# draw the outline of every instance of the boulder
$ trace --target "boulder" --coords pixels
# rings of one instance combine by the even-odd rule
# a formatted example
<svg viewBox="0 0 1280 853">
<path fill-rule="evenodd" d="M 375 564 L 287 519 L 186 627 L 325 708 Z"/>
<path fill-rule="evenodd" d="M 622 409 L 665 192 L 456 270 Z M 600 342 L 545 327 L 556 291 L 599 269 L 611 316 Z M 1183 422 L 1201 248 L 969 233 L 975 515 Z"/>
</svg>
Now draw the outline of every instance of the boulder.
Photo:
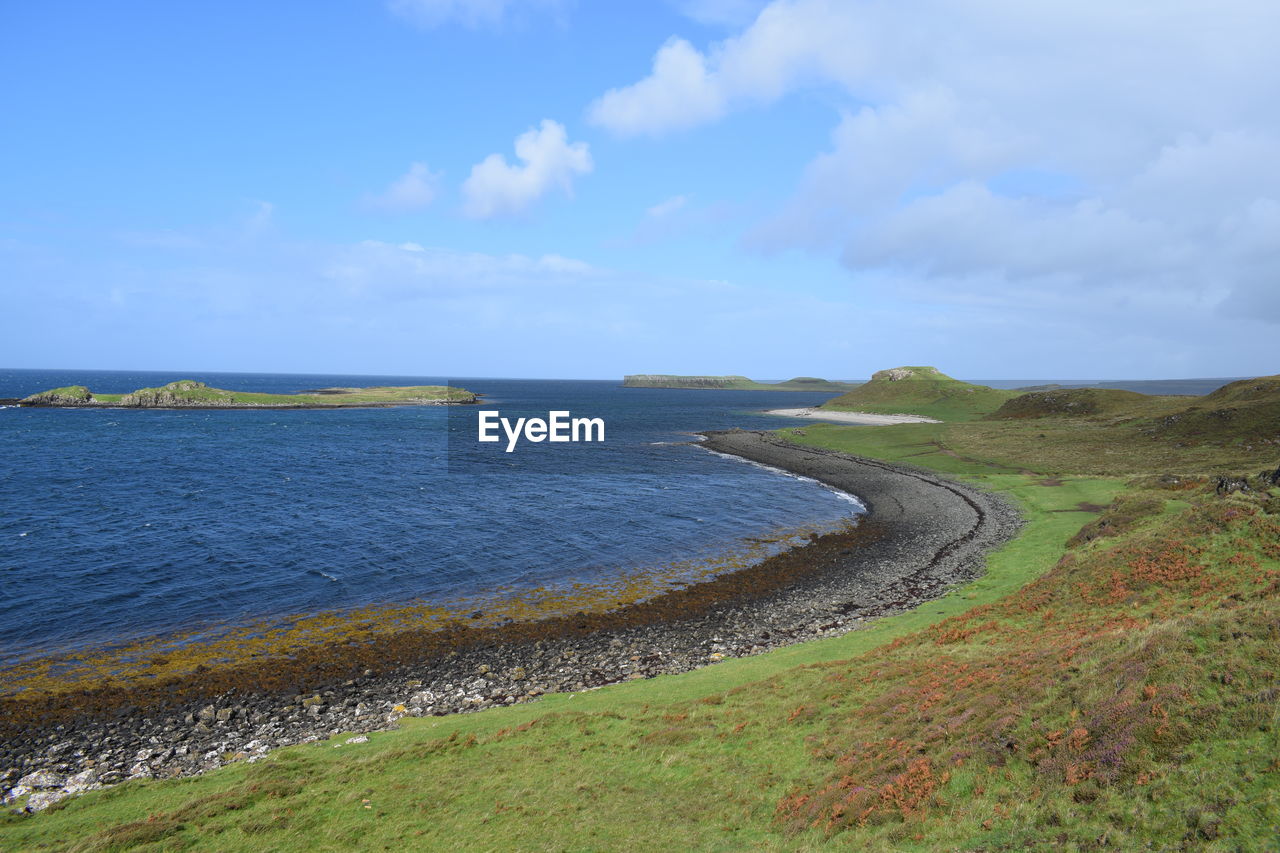
<svg viewBox="0 0 1280 853">
<path fill-rule="evenodd" d="M 64 784 L 63 789 L 67 794 L 77 794 L 98 787 L 98 774 L 95 769 L 91 768 L 68 777 Z"/>
<path fill-rule="evenodd" d="M 40 770 L 28 774 L 19 779 L 18 785 L 27 787 L 34 790 L 62 788 L 65 778 L 48 770 Z"/>
<path fill-rule="evenodd" d="M 62 791 L 41 791 L 32 794 L 28 797 L 25 807 L 25 811 L 33 813 L 42 811 L 71 795 Z"/>
</svg>

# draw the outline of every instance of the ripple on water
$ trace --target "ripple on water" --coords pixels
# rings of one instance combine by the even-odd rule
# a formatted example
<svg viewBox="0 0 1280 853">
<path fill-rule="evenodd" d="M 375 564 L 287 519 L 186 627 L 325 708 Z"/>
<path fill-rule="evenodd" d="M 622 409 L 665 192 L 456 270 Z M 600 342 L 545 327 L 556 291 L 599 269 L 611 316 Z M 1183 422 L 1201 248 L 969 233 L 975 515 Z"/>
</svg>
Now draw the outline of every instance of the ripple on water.
<svg viewBox="0 0 1280 853">
<path fill-rule="evenodd" d="M 780 529 L 844 519 L 860 509 L 855 500 L 811 482 L 689 447 L 693 430 L 732 427 L 775 428 L 780 420 L 743 413 L 774 402 L 768 392 L 645 392 L 642 400 L 616 384 L 476 380 L 474 389 L 502 399 L 502 408 L 530 412 L 562 408 L 605 416 L 615 445 L 600 467 L 561 477 L 524 473 L 519 459 L 501 459 L 500 473 L 461 474 L 445 440 L 445 411 L 417 409 L 301 411 L 265 418 L 254 412 L 185 412 L 13 409 L 0 433 L 0 458 L 15 461 L 0 480 L 0 557 L 10 594 L 0 600 L 0 644 L 11 656 L 52 645 L 74 646 L 237 619 L 414 599 L 445 600 L 511 585 L 528 587 L 713 558 Z M 379 384 L 345 377 L 197 377 L 213 384 L 274 392 L 327 385 Z M 37 387 L 0 387 L 0 397 L 85 381 L 81 376 L 52 373 L 22 380 Z M 165 378 L 106 374 L 90 383 L 97 391 L 130 390 Z M 795 405 L 820 403 L 821 395 L 801 395 Z M 383 377 L 384 384 L 421 384 L 405 378 Z"/>
</svg>

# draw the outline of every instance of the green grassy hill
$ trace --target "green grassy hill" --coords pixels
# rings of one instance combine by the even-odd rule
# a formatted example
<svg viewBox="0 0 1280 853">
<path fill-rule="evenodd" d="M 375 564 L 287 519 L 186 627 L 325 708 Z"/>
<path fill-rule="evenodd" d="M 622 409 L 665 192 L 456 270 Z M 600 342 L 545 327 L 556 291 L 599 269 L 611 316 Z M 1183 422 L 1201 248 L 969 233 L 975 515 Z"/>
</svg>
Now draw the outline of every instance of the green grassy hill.
<svg viewBox="0 0 1280 853">
<path fill-rule="evenodd" d="M 1233 382 L 1201 397 L 1148 396 L 1125 391 L 1098 389 L 1069 389 L 1026 393 L 1007 401 L 984 421 L 1035 420 L 1040 431 L 1053 437 L 1048 446 L 1055 447 L 1065 440 L 1078 444 L 1083 441 L 1109 445 L 1108 453 L 1125 453 L 1135 458 L 1180 451 L 1183 457 L 1219 453 L 1237 447 L 1280 445 L 1280 377 L 1264 377 Z M 1008 438 L 1027 437 L 1026 433 L 1015 431 Z"/>
<path fill-rule="evenodd" d="M 686 375 L 647 374 L 643 375 L 627 375 L 623 382 L 623 387 L 638 387 L 684 389 L 788 391 L 814 391 L 840 393 L 855 387 L 856 383 L 843 383 L 812 377 L 797 377 L 780 383 L 768 383 L 756 381 L 740 375 L 710 376 Z"/>
<path fill-rule="evenodd" d="M 628 375 L 624 377 L 623 387 L 702 389 L 752 390 L 758 384 L 744 376 L 736 375 L 712 376 L 650 374 Z"/>
<path fill-rule="evenodd" d="M 1077 389 L 1047 390 L 1024 393 L 1006 401 L 994 412 L 985 417 L 994 420 L 1052 417 L 1077 417 L 1132 413 L 1149 402 L 1152 398 L 1131 391 L 1081 388 Z"/>
<path fill-rule="evenodd" d="M 952 378 L 929 366 L 905 366 L 876 372 L 870 381 L 824 404 L 821 408 L 887 414 L 915 414 L 950 421 L 971 420 L 994 411 L 1017 393 L 963 382 Z"/>
<path fill-rule="evenodd" d="M 399 386 L 320 389 L 314 393 L 280 394 L 234 391 L 214 388 L 196 380 L 179 380 L 160 387 L 139 389 L 125 394 L 94 394 L 86 386 L 68 386 L 34 394 L 22 399 L 21 404 L 31 406 L 107 406 L 137 408 L 176 408 L 335 407 L 373 405 L 404 405 L 447 402 L 458 403 L 475 402 L 476 395 L 464 389 L 445 386 Z"/>
<path fill-rule="evenodd" d="M 1221 446 L 1240 444 L 1280 445 L 1280 377 L 1271 376 L 1234 382 L 1195 400 L 1189 406 L 1184 399 L 1170 412 L 1151 417 L 1139 428 L 1154 439 L 1175 440 L 1185 444 L 1207 444 Z"/>
<path fill-rule="evenodd" d="M 1227 425 L 1195 442 L 1143 433 L 1149 402 L 1135 401 L 1136 409 L 1096 419 L 1066 416 L 872 427 L 813 424 L 779 431 L 792 441 L 931 468 L 1005 494 L 1021 506 L 1028 523 L 1019 536 L 989 557 L 984 576 L 926 604 L 853 633 L 667 676 L 473 714 L 402 721 L 402 727 L 350 745 L 345 738 L 283 750 L 255 764 L 237 764 L 192 780 L 132 782 L 60 803 L 41 815 L 0 817 L 0 847 L 7 849 L 213 849 L 229 851 L 390 849 L 809 850 L 1273 850 L 1280 826 L 1280 489 L 1258 473 L 1280 464 L 1280 444 L 1239 438 Z M 1241 476 L 1248 488 L 1220 494 L 1214 476 L 1227 469 Z"/>
<path fill-rule="evenodd" d="M 1280 402 L 1280 374 L 1248 379 L 1229 383 L 1201 398 L 1202 402 L 1207 405 L 1214 404 L 1248 403 L 1253 402 Z"/>
<path fill-rule="evenodd" d="M 812 377 L 797 377 L 768 386 L 778 390 L 815 391 L 838 393 L 842 393 L 858 386 L 858 383 L 838 382 Z"/>
</svg>

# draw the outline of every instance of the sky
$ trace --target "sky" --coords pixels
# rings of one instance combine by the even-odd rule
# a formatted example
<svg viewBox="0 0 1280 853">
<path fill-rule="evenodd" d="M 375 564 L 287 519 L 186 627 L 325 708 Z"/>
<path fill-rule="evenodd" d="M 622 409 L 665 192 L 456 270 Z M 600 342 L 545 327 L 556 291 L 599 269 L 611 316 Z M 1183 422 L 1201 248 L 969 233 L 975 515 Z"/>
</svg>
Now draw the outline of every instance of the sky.
<svg viewBox="0 0 1280 853">
<path fill-rule="evenodd" d="M 96 2 L 8 0 L 0 15 L 0 366 L 610 379 L 634 372 L 861 378 L 896 364 L 930 364 L 959 377 L 1104 379 L 1239 376 L 1280 373 L 1280 59 L 1280 5 L 1270 0 L 1088 2 L 999 0 L 408 0 Z"/>
</svg>

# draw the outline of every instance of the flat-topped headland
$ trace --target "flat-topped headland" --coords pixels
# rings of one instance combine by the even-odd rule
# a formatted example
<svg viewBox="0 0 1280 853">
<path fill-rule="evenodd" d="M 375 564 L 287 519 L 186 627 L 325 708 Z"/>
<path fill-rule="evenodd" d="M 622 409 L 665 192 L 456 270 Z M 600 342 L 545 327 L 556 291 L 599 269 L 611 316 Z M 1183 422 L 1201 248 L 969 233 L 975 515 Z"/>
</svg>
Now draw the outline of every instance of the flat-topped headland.
<svg viewBox="0 0 1280 853">
<path fill-rule="evenodd" d="M 1018 396 L 1018 392 L 1002 390 L 956 380 L 932 366 L 903 366 L 876 372 L 868 382 L 822 404 L 821 411 L 851 411 L 880 414 L 924 416 L 945 421 L 973 420 L 993 411 L 1006 401 Z"/>
<path fill-rule="evenodd" d="M 136 776 L 170 777 L 198 773 L 226 762 L 226 756 L 252 757 L 272 748 L 341 732 L 383 729 L 405 715 L 437 715 L 532 700 L 539 695 L 694 669 L 717 660 L 854 630 L 867 620 L 910 608 L 982 572 L 985 551 L 1013 536 L 1021 523 L 1018 513 L 998 497 L 927 472 L 799 445 L 768 433 L 734 431 L 706 434 L 703 448 L 805 475 L 857 496 L 870 513 L 846 529 L 822 535 L 742 569 L 626 603 L 610 588 L 576 612 L 520 621 L 495 621 L 489 613 L 461 613 L 444 630 L 416 628 L 401 606 L 385 632 L 343 633 L 344 619 L 333 619 L 333 636 L 273 658 L 247 637 L 233 658 L 166 675 L 157 656 L 157 670 L 130 682 L 35 685 L 0 697 L 0 774 L 16 779 L 41 769 L 66 777 L 92 770 L 97 785 Z M 48 751 L 48 735 L 57 726 L 58 752 Z"/>
<path fill-rule="evenodd" d="M 169 409 L 201 408 L 206 409 L 279 409 L 355 408 L 400 406 L 473 404 L 478 402 L 478 395 L 465 389 L 448 386 L 412 386 L 340 387 L 317 389 L 291 394 L 281 394 L 237 391 L 215 388 L 194 380 L 179 380 L 159 387 L 143 388 L 127 393 L 96 393 L 82 385 L 65 386 L 37 393 L 16 401 L 16 405 L 27 407 L 88 408 L 103 407 Z"/>
<path fill-rule="evenodd" d="M 801 409 L 772 409 L 768 413 L 782 416 L 823 420 L 827 422 L 864 425 L 887 425 L 909 423 L 937 423 L 943 421 L 971 420 L 993 411 L 1006 401 L 1017 396 L 1018 392 L 1001 390 L 959 381 L 930 366 L 905 366 L 878 371 L 867 381 L 818 406 Z"/>
<path fill-rule="evenodd" d="M 840 394 L 857 387 L 858 383 L 840 382 L 813 377 L 796 377 L 780 382 L 762 382 L 739 375 L 726 375 L 720 376 L 696 375 L 637 374 L 624 376 L 623 387 L 704 390 L 802 391 L 825 392 Z"/>
</svg>

